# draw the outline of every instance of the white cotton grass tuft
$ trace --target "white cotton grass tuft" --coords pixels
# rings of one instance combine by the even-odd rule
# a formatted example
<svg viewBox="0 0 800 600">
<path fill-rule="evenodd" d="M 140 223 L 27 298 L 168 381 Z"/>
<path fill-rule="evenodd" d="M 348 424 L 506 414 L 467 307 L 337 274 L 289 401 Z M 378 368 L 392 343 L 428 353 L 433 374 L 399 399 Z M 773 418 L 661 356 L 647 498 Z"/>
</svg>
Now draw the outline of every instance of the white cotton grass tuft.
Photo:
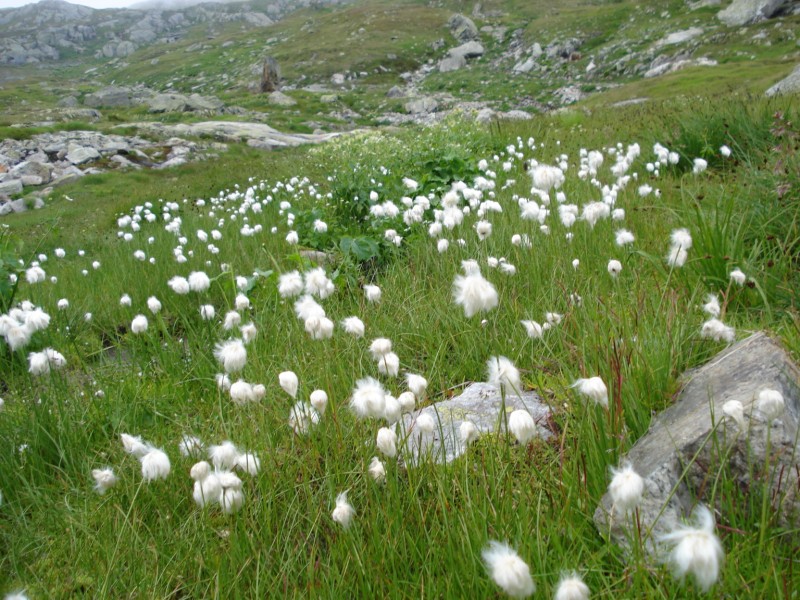
<svg viewBox="0 0 800 600">
<path fill-rule="evenodd" d="M 182 436 L 182 438 L 178 445 L 180 454 L 185 457 L 196 457 L 201 455 L 204 451 L 204 446 L 202 441 L 198 437 L 186 434 Z"/>
<path fill-rule="evenodd" d="M 731 282 L 741 286 L 745 284 L 747 278 L 744 272 L 742 272 L 740 268 L 736 267 L 733 271 L 730 272 L 729 276 Z"/>
<path fill-rule="evenodd" d="M 356 387 L 351 395 L 350 406 L 351 410 L 360 418 L 381 418 L 384 416 L 386 400 L 386 392 L 380 382 L 371 377 L 366 377 L 356 382 Z"/>
<path fill-rule="evenodd" d="M 233 442 L 226 440 L 217 445 L 208 446 L 208 456 L 215 468 L 219 470 L 232 470 L 236 464 L 237 459 L 239 455 L 239 451 Z"/>
<path fill-rule="evenodd" d="M 538 434 L 535 422 L 528 410 L 519 409 L 513 411 L 508 418 L 508 426 L 509 430 L 515 438 L 521 445 L 525 445 Z"/>
<path fill-rule="evenodd" d="M 465 276 L 457 275 L 454 280 L 452 293 L 455 303 L 463 307 L 465 316 L 470 318 L 479 312 L 487 312 L 497 306 L 499 301 L 498 294 L 495 287 L 481 275 L 477 262 L 473 260 L 462 261 L 462 265 Z"/>
<path fill-rule="evenodd" d="M 611 468 L 612 478 L 608 488 L 612 501 L 612 511 L 619 510 L 624 514 L 635 509 L 640 504 L 644 490 L 644 480 L 633 468 L 632 464 L 626 463 L 620 468 Z"/>
<path fill-rule="evenodd" d="M 171 471 L 171 466 L 169 458 L 163 450 L 155 448 L 151 448 L 141 459 L 141 470 L 144 481 L 152 481 L 156 479 L 166 479 Z"/>
<path fill-rule="evenodd" d="M 747 429 L 744 413 L 744 407 L 741 401 L 735 400 L 729 400 L 724 403 L 722 407 L 723 416 L 734 421 L 741 432 L 745 432 Z"/>
<path fill-rule="evenodd" d="M 197 272 L 191 272 L 187 280 L 191 291 L 198 293 L 204 292 L 208 290 L 210 286 L 210 280 L 208 276 L 205 272 L 199 271 Z"/>
<path fill-rule="evenodd" d="M 99 495 L 103 495 L 108 490 L 112 488 L 117 482 L 117 478 L 111 467 L 104 467 L 106 468 L 92 470 L 92 475 L 95 481 L 94 489 Z"/>
<path fill-rule="evenodd" d="M 721 313 L 721 308 L 718 297 L 714 294 L 708 294 L 706 297 L 706 302 L 702 308 L 704 312 L 713 318 L 718 318 Z"/>
<path fill-rule="evenodd" d="M 420 412 L 417 416 L 413 423 L 413 428 L 421 434 L 432 434 L 436 428 L 436 421 L 432 415 L 428 412 Z"/>
<path fill-rule="evenodd" d="M 303 279 L 300 273 L 296 270 L 283 274 L 279 277 L 278 288 L 279 293 L 282 298 L 287 298 L 297 296 L 303 291 L 304 287 Z"/>
<path fill-rule="evenodd" d="M 53 370 L 57 370 L 63 368 L 66 364 L 66 359 L 61 353 L 51 348 L 45 348 L 43 351 L 30 353 L 28 357 L 29 363 L 29 371 L 33 376 L 49 374 Z"/>
<path fill-rule="evenodd" d="M 147 303 L 148 309 L 152 314 L 156 314 L 161 311 L 162 306 L 161 302 L 155 296 L 151 296 L 147 299 Z"/>
<path fill-rule="evenodd" d="M 735 332 L 734 328 L 726 325 L 718 319 L 714 318 L 708 320 L 702 325 L 700 334 L 703 339 L 711 339 L 719 342 L 723 341 L 727 343 L 732 343 L 735 339 Z"/>
<path fill-rule="evenodd" d="M 355 511 L 351 504 L 347 501 L 347 491 L 338 494 L 335 503 L 335 507 L 332 513 L 332 519 L 339 524 L 345 529 L 349 528 L 355 515 Z"/>
<path fill-rule="evenodd" d="M 354 315 L 343 319 L 341 325 L 345 332 L 355 337 L 363 337 L 365 333 L 365 326 L 362 320 Z"/>
<path fill-rule="evenodd" d="M 212 472 L 209 463 L 205 461 L 201 461 L 192 466 L 190 472 L 190 476 L 195 482 L 193 490 L 193 498 L 198 506 L 202 508 L 208 504 L 218 503 L 222 492 L 222 488 L 216 472 Z"/>
<path fill-rule="evenodd" d="M 242 317 L 237 311 L 231 310 L 226 313 L 223 322 L 223 329 L 226 331 L 230 331 L 240 326 Z"/>
<path fill-rule="evenodd" d="M 309 399 L 312 407 L 318 412 L 320 416 L 324 415 L 327 407 L 328 401 L 328 395 L 324 390 L 318 389 L 312 392 Z"/>
<path fill-rule="evenodd" d="M 379 286 L 370 284 L 366 284 L 368 285 L 364 285 L 364 289 L 366 300 L 371 303 L 379 303 L 382 296 L 382 292 Z"/>
<path fill-rule="evenodd" d="M 305 273 L 304 281 L 305 283 L 305 292 L 313 296 L 317 296 L 321 299 L 325 299 L 334 293 L 335 287 L 333 283 L 327 276 L 324 269 L 320 266 Z"/>
<path fill-rule="evenodd" d="M 462 444 L 466 447 L 478 440 L 480 436 L 480 432 L 476 426 L 471 421 L 463 421 L 459 428 L 459 437 Z"/>
<path fill-rule="evenodd" d="M 168 281 L 168 285 L 176 294 L 180 295 L 184 295 L 188 294 L 191 288 L 187 279 L 181 276 L 175 276 Z"/>
<path fill-rule="evenodd" d="M 676 577 L 682 579 L 689 573 L 693 575 L 699 588 L 704 592 L 708 591 L 718 579 L 720 570 L 724 561 L 724 551 L 720 541 L 714 532 L 715 524 L 713 515 L 709 509 L 699 504 L 692 514 L 696 522 L 696 528 L 681 524 L 673 531 L 660 537 L 659 541 L 672 547 L 668 560 L 672 567 Z"/>
<path fill-rule="evenodd" d="M 392 377 L 398 376 L 400 364 L 399 356 L 394 352 L 390 352 L 377 359 L 377 364 L 379 373 Z"/>
<path fill-rule="evenodd" d="M 236 457 L 235 468 L 252 476 L 256 476 L 260 470 L 261 463 L 259 458 L 253 452 L 245 452 L 240 454 Z"/>
<path fill-rule="evenodd" d="M 381 484 L 385 482 L 386 476 L 386 472 L 384 463 L 375 455 L 371 460 L 370 464 L 368 468 L 368 472 L 370 476 L 377 484 Z"/>
<path fill-rule="evenodd" d="M 427 379 L 420 375 L 411 373 L 406 374 L 406 381 L 409 391 L 418 399 L 422 399 L 425 395 L 427 389 L 428 383 Z"/>
<path fill-rule="evenodd" d="M 491 579 L 508 595 L 513 598 L 525 598 L 533 594 L 536 588 L 530 574 L 530 570 L 527 564 L 508 544 L 490 540 L 488 547 L 482 551 L 482 557 Z"/>
<path fill-rule="evenodd" d="M 370 346 L 370 352 L 374 360 L 378 361 L 388 354 L 392 352 L 392 342 L 386 338 L 375 338 Z"/>
<path fill-rule="evenodd" d="M 243 325 L 239 328 L 241 333 L 243 342 L 246 344 L 248 344 L 253 341 L 256 337 L 258 332 L 255 323 L 251 322 Z"/>
<path fill-rule="evenodd" d="M 229 390 L 230 396 L 235 405 L 240 406 L 263 399 L 266 394 L 266 389 L 264 385 L 260 384 L 252 384 L 240 379 L 229 386 Z"/>
<path fill-rule="evenodd" d="M 571 387 L 576 388 L 579 393 L 589 398 L 597 404 L 602 406 L 607 409 L 609 405 L 608 396 L 608 391 L 606 385 L 600 377 L 596 376 L 589 378 L 581 378 L 575 381 Z"/>
<path fill-rule="evenodd" d="M 3 600 L 30 600 L 24 589 L 22 590 L 17 590 L 10 592 L 5 595 Z"/>
<path fill-rule="evenodd" d="M 407 391 L 402 393 L 397 397 L 397 401 L 400 407 L 401 414 L 407 414 L 414 411 L 416 407 L 417 398 L 414 393 L 410 391 Z"/>
<path fill-rule="evenodd" d="M 214 351 L 215 358 L 219 361 L 226 373 L 231 373 L 240 371 L 244 368 L 247 358 L 247 352 L 242 339 L 232 339 L 217 344 Z"/>
<path fill-rule="evenodd" d="M 506 394 L 512 393 L 521 394 L 521 383 L 519 371 L 509 359 L 503 356 L 495 356 L 487 360 L 487 382 L 502 390 Z"/>
<path fill-rule="evenodd" d="M 289 425 L 297 435 L 305 436 L 309 434 L 312 428 L 318 424 L 320 419 L 319 413 L 308 403 L 303 401 L 297 401 L 291 408 L 288 421 Z"/>
<path fill-rule="evenodd" d="M 282 389 L 294 399 L 296 400 L 299 384 L 298 376 L 292 371 L 284 371 L 279 374 L 279 383 Z"/>
<path fill-rule="evenodd" d="M 376 447 L 380 453 L 389 458 L 393 458 L 397 456 L 397 434 L 393 429 L 386 427 L 379 428 L 376 438 Z"/>
<path fill-rule="evenodd" d="M 220 506 L 225 514 L 231 514 L 236 512 L 243 506 L 244 498 L 241 479 L 234 473 L 229 471 L 224 471 L 216 474 L 221 488 L 219 499 Z"/>
<path fill-rule="evenodd" d="M 611 259 L 608 263 L 607 268 L 609 274 L 614 278 L 615 278 L 620 274 L 622 269 L 622 265 L 620 261 L 615 259 Z"/>
<path fill-rule="evenodd" d="M 543 337 L 544 329 L 542 325 L 535 321 L 531 320 L 523 320 L 519 322 L 522 324 L 526 331 L 527 336 L 532 339 L 540 339 Z"/>
<path fill-rule="evenodd" d="M 200 306 L 200 315 L 203 320 L 213 320 L 216 314 L 216 311 L 213 305 L 209 304 L 205 304 Z"/>
<path fill-rule="evenodd" d="M 554 600 L 588 600 L 590 596 L 590 590 L 580 576 L 575 573 L 563 574 L 555 591 Z"/>
<path fill-rule="evenodd" d="M 783 413 L 785 409 L 785 401 L 781 392 L 774 389 L 765 389 L 759 392 L 757 403 L 757 410 L 764 415 L 768 422 L 770 422 L 780 417 Z"/>
<path fill-rule="evenodd" d="M 635 239 L 633 234 L 629 231 L 625 229 L 621 229 L 615 232 L 615 242 L 617 246 L 622 247 L 634 243 Z"/>
</svg>

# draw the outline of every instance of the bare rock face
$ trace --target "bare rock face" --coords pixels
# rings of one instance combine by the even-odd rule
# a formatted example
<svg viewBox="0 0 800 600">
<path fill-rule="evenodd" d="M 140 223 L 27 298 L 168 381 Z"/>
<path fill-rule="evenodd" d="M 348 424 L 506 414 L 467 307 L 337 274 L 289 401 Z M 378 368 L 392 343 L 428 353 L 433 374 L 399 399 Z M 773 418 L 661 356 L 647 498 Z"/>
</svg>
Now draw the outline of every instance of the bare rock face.
<svg viewBox="0 0 800 600">
<path fill-rule="evenodd" d="M 455 39 L 462 43 L 465 43 L 479 38 L 479 33 L 477 28 L 473 21 L 464 15 L 458 14 L 454 14 L 449 20 L 447 25 L 451 33 Z"/>
<path fill-rule="evenodd" d="M 721 482 L 752 493 L 752 501 L 761 504 L 763 493 L 768 493 L 776 520 L 783 525 L 794 523 L 800 514 L 800 371 L 782 348 L 763 333 L 757 333 L 720 353 L 706 365 L 688 374 L 678 400 L 654 420 L 648 433 L 632 447 L 626 458 L 645 481 L 644 497 L 638 509 L 638 519 L 645 549 L 653 555 L 657 550 L 657 540 L 690 513 L 696 501 L 710 503 L 712 490 Z M 629 548 L 637 527 L 631 514 L 622 514 L 606 493 L 594 515 L 595 524 L 603 535 L 609 534 L 618 544 Z M 770 417 L 758 409 L 759 394 L 766 389 L 779 391 L 785 400 L 785 410 L 776 417 Z M 730 418 L 730 405 L 723 409 L 727 402 L 736 400 L 744 407 L 738 419 Z M 724 505 L 720 502 L 720 522 L 725 522 Z"/>
<path fill-rule="evenodd" d="M 280 90 L 280 70 L 277 62 L 272 56 L 267 56 L 264 60 L 260 88 L 260 93 L 271 93 Z"/>
<path fill-rule="evenodd" d="M 735 0 L 728 7 L 718 13 L 717 18 L 727 25 L 733 27 L 746 25 L 771 18 L 782 8 L 789 3 L 787 0 Z"/>
<path fill-rule="evenodd" d="M 798 65 L 788 76 L 771 87 L 764 93 L 769 97 L 777 95 L 796 93 L 800 92 L 800 65 Z"/>
<path fill-rule="evenodd" d="M 450 462 L 463 454 L 466 448 L 460 437 L 460 428 L 462 423 L 471 422 L 481 435 L 499 430 L 505 431 L 507 416 L 516 409 L 527 410 L 536 422 L 539 436 L 543 439 L 548 439 L 553 435 L 546 425 L 550 414 L 550 408 L 533 392 L 524 392 L 520 395 L 510 394 L 505 399 L 505 405 L 498 389 L 490 383 L 473 383 L 464 390 L 461 395 L 450 400 L 438 402 L 405 416 L 403 422 L 406 439 L 403 455 L 407 464 L 414 464 L 427 457 L 441 463 Z M 422 413 L 431 414 L 436 425 L 433 433 L 421 433 L 414 428 L 417 420 Z M 504 406 L 507 415 L 502 415 Z"/>
</svg>

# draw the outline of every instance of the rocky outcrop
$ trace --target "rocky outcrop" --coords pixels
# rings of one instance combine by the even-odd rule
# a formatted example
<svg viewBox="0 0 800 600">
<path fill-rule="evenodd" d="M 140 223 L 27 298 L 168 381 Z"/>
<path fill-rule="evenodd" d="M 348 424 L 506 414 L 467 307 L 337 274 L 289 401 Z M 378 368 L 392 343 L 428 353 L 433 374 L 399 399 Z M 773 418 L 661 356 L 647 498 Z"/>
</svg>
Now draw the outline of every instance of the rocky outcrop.
<svg viewBox="0 0 800 600">
<path fill-rule="evenodd" d="M 769 97 L 777 95 L 797 93 L 800 92 L 800 65 L 798 65 L 787 77 L 772 86 L 766 91 L 766 95 Z"/>
<path fill-rule="evenodd" d="M 454 14 L 448 21 L 447 26 L 455 39 L 461 43 L 465 43 L 479 38 L 479 32 L 474 22 L 469 18 L 461 14 Z"/>
<path fill-rule="evenodd" d="M 747 25 L 771 18 L 783 8 L 787 5 L 791 3 L 791 0 L 734 0 L 729 6 L 718 13 L 717 17 L 725 24 L 732 27 Z"/>
<path fill-rule="evenodd" d="M 130 87 L 110 86 L 86 95 L 84 99 L 84 105 L 97 108 L 106 107 L 127 107 L 145 104 L 151 113 L 179 112 L 200 112 L 213 113 L 223 111 L 224 105 L 218 98 L 196 94 L 185 95 L 176 93 L 159 93 L 144 87 Z"/>
<path fill-rule="evenodd" d="M 765 481 L 768 488 L 755 496 L 760 511 L 761 493 L 768 493 L 770 500 L 770 510 L 777 512 L 779 524 L 791 526 L 800 512 L 800 371 L 785 351 L 765 334 L 758 333 L 728 348 L 704 366 L 688 374 L 678 400 L 654 420 L 647 434 L 632 447 L 626 458 L 645 482 L 645 493 L 635 519 L 614 507 L 607 493 L 593 516 L 599 531 L 626 547 L 638 537 L 636 531 L 645 532 L 644 548 L 652 554 L 656 551 L 656 540 L 687 516 L 696 501 L 708 502 L 717 482 L 724 480 L 741 489 L 761 489 Z M 759 409 L 759 397 L 763 390 L 775 390 L 784 396 L 785 408 L 780 414 L 768 414 Z M 731 401 L 741 402 L 741 412 L 729 409 Z M 725 520 L 724 501 L 717 507 Z"/>
<path fill-rule="evenodd" d="M 271 93 L 280 90 L 280 68 L 275 58 L 271 56 L 267 56 L 264 60 L 262 71 L 260 86 L 260 93 Z"/>
</svg>

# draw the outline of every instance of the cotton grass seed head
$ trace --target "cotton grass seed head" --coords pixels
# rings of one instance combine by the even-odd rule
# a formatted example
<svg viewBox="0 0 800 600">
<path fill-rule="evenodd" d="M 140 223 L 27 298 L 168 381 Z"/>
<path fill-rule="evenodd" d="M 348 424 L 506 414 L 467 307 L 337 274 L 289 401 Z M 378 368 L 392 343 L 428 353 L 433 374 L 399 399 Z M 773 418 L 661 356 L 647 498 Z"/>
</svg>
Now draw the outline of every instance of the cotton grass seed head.
<svg viewBox="0 0 800 600">
<path fill-rule="evenodd" d="M 518 409 L 513 411 L 509 416 L 508 421 L 508 428 L 519 444 L 524 445 L 536 436 L 537 432 L 536 425 L 532 416 L 527 410 Z"/>
<path fill-rule="evenodd" d="M 691 573 L 694 577 L 700 590 L 706 593 L 717 580 L 724 560 L 724 551 L 720 541 L 714 533 L 715 525 L 714 518 L 710 510 L 702 505 L 698 505 L 693 514 L 696 523 L 696 527 L 680 525 L 673 531 L 661 537 L 658 541 L 672 547 L 668 560 L 672 567 L 676 577 L 680 579 Z"/>
<path fill-rule="evenodd" d="M 535 585 L 531 577 L 529 567 L 515 551 L 507 544 L 496 541 L 490 541 L 488 546 L 482 552 L 482 557 L 490 577 L 506 594 L 513 598 L 526 598 L 535 592 Z"/>
<path fill-rule="evenodd" d="M 346 529 L 350 527 L 352 520 L 355 515 L 355 510 L 347 499 L 347 491 L 338 494 L 335 503 L 335 507 L 332 513 L 332 519 Z"/>
<path fill-rule="evenodd" d="M 608 391 L 606 385 L 600 377 L 597 376 L 589 378 L 582 378 L 575 381 L 571 387 L 576 388 L 579 393 L 587 397 L 596 403 L 607 409 L 609 405 L 608 400 Z"/>
<path fill-rule="evenodd" d="M 232 373 L 240 371 L 244 368 L 247 358 L 247 352 L 242 339 L 232 339 L 219 343 L 215 346 L 214 355 L 223 367 L 226 373 Z"/>
<path fill-rule="evenodd" d="M 296 398 L 299 384 L 298 376 L 292 371 L 285 371 L 280 373 L 279 374 L 279 383 L 282 389 L 293 398 Z"/>
<path fill-rule="evenodd" d="M 384 463 L 376 456 L 371 459 L 371 462 L 368 468 L 368 472 L 371 478 L 379 485 L 384 483 L 386 478 L 386 472 Z"/>
<path fill-rule="evenodd" d="M 634 509 L 640 504 L 644 490 L 644 481 L 640 475 L 634 471 L 633 466 L 629 463 L 627 463 L 620 468 L 611 468 L 612 478 L 608 490 L 612 500 L 612 509 L 617 509 L 624 514 Z"/>
<path fill-rule="evenodd" d="M 506 394 L 514 393 L 518 395 L 521 391 L 521 383 L 519 371 L 509 359 L 503 356 L 490 357 L 487 363 L 487 382 L 502 390 Z"/>
<path fill-rule="evenodd" d="M 770 422 L 780 417 L 783 413 L 785 409 L 785 401 L 781 392 L 774 389 L 766 389 L 759 392 L 757 403 L 757 409 Z"/>
</svg>

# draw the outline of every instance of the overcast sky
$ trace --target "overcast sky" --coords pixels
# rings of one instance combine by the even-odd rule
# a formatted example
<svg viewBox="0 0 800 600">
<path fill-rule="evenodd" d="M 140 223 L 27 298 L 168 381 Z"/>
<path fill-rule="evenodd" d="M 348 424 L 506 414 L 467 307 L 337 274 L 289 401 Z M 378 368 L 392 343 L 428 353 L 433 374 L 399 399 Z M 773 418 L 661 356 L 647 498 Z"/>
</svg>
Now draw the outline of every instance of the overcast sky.
<svg viewBox="0 0 800 600">
<path fill-rule="evenodd" d="M 142 0 L 67 0 L 73 4 L 78 4 L 95 8 L 121 8 L 133 5 Z M 33 3 L 38 0 L 0 0 L 0 9 L 5 8 L 17 7 Z"/>
</svg>

